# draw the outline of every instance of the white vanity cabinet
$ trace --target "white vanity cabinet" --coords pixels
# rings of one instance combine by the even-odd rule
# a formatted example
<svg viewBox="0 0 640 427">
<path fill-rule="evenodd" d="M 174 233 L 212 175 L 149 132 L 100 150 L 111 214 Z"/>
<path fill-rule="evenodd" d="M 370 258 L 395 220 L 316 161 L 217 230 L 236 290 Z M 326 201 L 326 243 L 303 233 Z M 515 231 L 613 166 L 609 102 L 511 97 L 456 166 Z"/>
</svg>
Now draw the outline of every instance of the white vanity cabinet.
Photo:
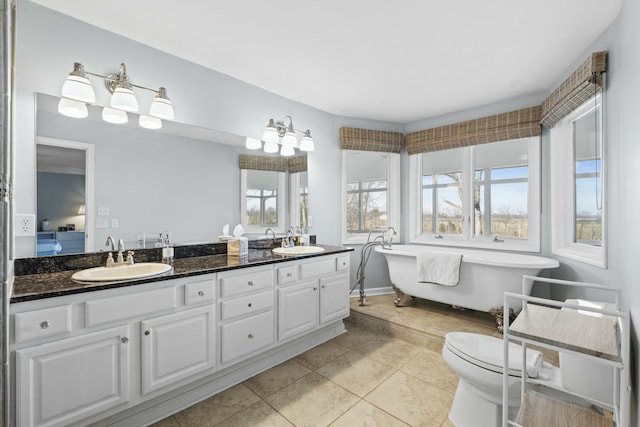
<svg viewBox="0 0 640 427">
<path fill-rule="evenodd" d="M 16 426 L 67 426 L 108 410 L 141 402 L 149 395 L 171 390 L 192 380 L 215 372 L 215 311 L 214 298 L 215 274 L 196 277 L 40 300 L 12 305 L 13 334 L 12 345 L 15 355 Z"/>
<path fill-rule="evenodd" d="M 141 374 L 142 394 L 145 395 L 158 390 L 199 373 L 209 371 L 213 372 L 215 367 L 214 338 L 214 306 L 209 305 L 142 321 L 140 325 L 142 346 L 141 351 Z"/>
<path fill-rule="evenodd" d="M 219 347 L 220 351 L 219 362 L 221 366 L 227 366 L 241 361 L 249 356 L 272 346 L 275 341 L 274 308 L 274 293 L 273 266 L 264 266 L 219 273 L 218 279 L 220 294 L 220 343 Z"/>
<path fill-rule="evenodd" d="M 342 252 L 300 259 L 281 260 L 199 275 L 45 298 L 11 304 L 10 337 L 12 388 L 15 405 L 11 415 L 11 427 L 61 426 L 128 427 L 132 425 L 149 425 L 190 405 L 224 390 L 345 332 L 343 321 L 349 314 L 349 255 Z"/>
<path fill-rule="evenodd" d="M 30 347 L 15 352 L 17 389 L 16 400 L 16 418 L 18 426 L 64 426 L 83 419 L 90 415 L 118 406 L 130 400 L 130 387 L 131 343 L 129 326 L 120 326 L 101 331 Z"/>
<path fill-rule="evenodd" d="M 323 257 L 288 263 L 277 267 L 278 287 L 277 291 L 278 299 L 278 341 L 282 342 L 315 329 L 321 325 L 348 317 L 349 313 L 349 255 L 344 255 Z"/>
</svg>

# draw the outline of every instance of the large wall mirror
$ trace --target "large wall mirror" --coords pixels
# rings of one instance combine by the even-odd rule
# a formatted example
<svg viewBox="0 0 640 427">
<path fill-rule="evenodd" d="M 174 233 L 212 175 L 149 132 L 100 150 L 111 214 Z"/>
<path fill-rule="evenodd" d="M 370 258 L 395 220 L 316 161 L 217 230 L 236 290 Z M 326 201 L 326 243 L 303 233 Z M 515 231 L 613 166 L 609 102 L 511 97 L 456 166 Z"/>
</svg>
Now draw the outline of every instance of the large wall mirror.
<svg viewBox="0 0 640 427">
<path fill-rule="evenodd" d="M 166 121 L 161 130 L 150 130 L 138 127 L 137 116 L 130 114 L 129 123 L 118 125 L 104 122 L 101 118 L 101 108 L 89 106 L 89 117 L 81 119 L 70 118 L 57 113 L 58 97 L 36 94 L 37 112 L 36 123 L 37 183 L 36 188 L 38 237 L 37 254 L 46 255 L 100 251 L 106 249 L 105 243 L 108 235 L 123 240 L 127 248 L 153 247 L 167 233 L 174 244 L 216 242 L 225 224 L 241 224 L 241 177 L 238 159 L 240 154 L 250 152 L 244 148 L 245 137 Z M 287 224 L 293 220 L 293 208 L 286 211 Z M 298 194 L 300 190 L 289 185 L 287 191 Z"/>
</svg>

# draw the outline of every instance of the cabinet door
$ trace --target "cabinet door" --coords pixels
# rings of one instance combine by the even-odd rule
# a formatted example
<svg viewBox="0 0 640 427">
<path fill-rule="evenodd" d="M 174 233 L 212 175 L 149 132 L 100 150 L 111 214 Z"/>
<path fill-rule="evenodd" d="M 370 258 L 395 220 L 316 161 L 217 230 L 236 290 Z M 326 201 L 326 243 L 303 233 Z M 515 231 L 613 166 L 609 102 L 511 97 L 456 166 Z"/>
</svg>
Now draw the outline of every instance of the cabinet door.
<svg viewBox="0 0 640 427">
<path fill-rule="evenodd" d="M 64 426 L 129 401 L 129 381 L 130 355 L 129 326 L 121 326 L 106 330 L 36 346 L 16 351 L 17 425 L 22 426 Z"/>
<path fill-rule="evenodd" d="M 281 341 L 297 335 L 314 329 L 318 324 L 318 281 L 311 281 L 278 289 L 278 326 L 279 340 Z"/>
<path fill-rule="evenodd" d="M 320 279 L 320 324 L 321 324 L 345 318 L 349 316 L 349 281 L 347 275 L 341 275 L 332 277 Z"/>
<path fill-rule="evenodd" d="M 214 347 L 214 311 L 213 306 L 209 305 L 159 317 L 141 322 L 142 358 L 142 393 L 147 394 L 199 373 L 213 370 L 215 366 Z"/>
</svg>

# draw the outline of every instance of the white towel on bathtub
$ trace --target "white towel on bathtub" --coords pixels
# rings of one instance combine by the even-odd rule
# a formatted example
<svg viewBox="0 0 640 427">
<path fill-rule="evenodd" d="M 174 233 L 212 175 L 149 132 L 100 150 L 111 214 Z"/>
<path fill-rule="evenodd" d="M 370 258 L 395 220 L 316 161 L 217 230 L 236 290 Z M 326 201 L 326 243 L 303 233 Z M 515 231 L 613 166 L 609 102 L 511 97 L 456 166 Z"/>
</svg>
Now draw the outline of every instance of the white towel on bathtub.
<svg viewBox="0 0 640 427">
<path fill-rule="evenodd" d="M 417 274 L 418 282 L 425 282 L 437 284 L 445 286 L 456 286 L 459 281 L 459 277 L 462 254 L 453 254 L 438 252 L 419 252 L 416 254 L 417 264 Z"/>
</svg>

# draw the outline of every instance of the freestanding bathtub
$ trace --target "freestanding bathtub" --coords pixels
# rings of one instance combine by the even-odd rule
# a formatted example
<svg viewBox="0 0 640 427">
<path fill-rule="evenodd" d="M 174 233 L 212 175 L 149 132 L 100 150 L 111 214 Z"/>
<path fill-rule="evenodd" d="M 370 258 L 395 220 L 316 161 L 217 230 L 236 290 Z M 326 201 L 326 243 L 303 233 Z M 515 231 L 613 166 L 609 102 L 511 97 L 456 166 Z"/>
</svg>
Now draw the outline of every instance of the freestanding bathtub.
<svg viewBox="0 0 640 427">
<path fill-rule="evenodd" d="M 375 251 L 383 254 L 387 260 L 391 284 L 407 295 L 486 312 L 493 308 L 503 306 L 503 292 L 522 293 L 522 274 L 535 276 L 543 269 L 555 268 L 559 266 L 558 260 L 538 256 L 473 249 L 439 247 L 420 245 L 394 245 L 391 249 L 376 246 Z M 459 253 L 463 254 L 460 272 L 460 279 L 458 285 L 451 287 L 417 281 L 417 265 L 416 252 L 434 252 Z M 530 295 L 531 286 L 525 292 Z"/>
</svg>

